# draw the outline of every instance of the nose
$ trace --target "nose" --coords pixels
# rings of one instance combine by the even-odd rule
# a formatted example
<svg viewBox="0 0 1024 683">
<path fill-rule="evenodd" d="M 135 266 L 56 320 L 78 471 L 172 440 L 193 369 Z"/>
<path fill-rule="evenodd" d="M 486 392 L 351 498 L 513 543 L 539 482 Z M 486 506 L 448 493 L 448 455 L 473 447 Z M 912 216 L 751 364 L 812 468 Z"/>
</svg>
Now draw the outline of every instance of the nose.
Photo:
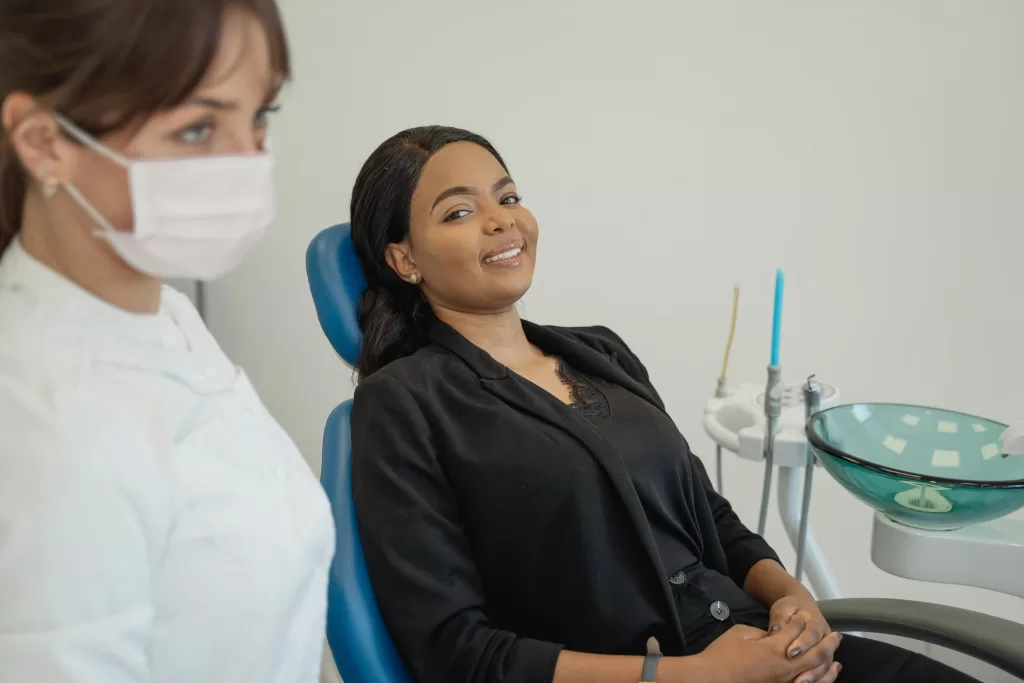
<svg viewBox="0 0 1024 683">
<path fill-rule="evenodd" d="M 239 137 L 240 149 L 235 153 L 240 154 L 258 154 L 268 151 L 269 137 L 265 134 L 255 133 L 251 133 Z"/>
<path fill-rule="evenodd" d="M 268 151 L 269 139 L 266 130 L 253 129 L 252 124 L 244 125 L 240 121 L 238 125 L 233 125 L 223 139 L 223 146 L 222 153 L 234 155 L 244 155 L 257 154 Z"/>
<path fill-rule="evenodd" d="M 219 151 L 221 154 L 242 156 L 247 155 L 259 154 L 268 151 L 268 145 L 267 141 L 261 138 L 250 135 L 248 136 L 239 136 L 231 140 L 229 144 L 225 144 Z"/>
<path fill-rule="evenodd" d="M 499 204 L 489 214 L 485 223 L 485 229 L 488 234 L 499 234 L 512 229 L 515 224 L 515 218 L 511 211 Z"/>
</svg>

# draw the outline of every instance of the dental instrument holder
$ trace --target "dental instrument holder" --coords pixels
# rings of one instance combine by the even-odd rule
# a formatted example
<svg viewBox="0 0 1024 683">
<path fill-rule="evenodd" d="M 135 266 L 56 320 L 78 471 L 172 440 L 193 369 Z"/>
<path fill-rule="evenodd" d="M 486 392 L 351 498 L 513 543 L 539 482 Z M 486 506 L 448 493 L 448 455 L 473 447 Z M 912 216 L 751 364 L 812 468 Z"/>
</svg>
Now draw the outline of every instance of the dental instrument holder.
<svg viewBox="0 0 1024 683">
<path fill-rule="evenodd" d="M 795 577 L 798 581 L 802 580 L 806 549 L 807 536 L 809 523 L 809 512 L 811 500 L 813 471 L 815 466 L 815 457 L 812 447 L 808 443 L 806 451 L 807 462 L 805 468 L 805 472 L 795 573 Z M 821 393 L 821 387 L 812 374 L 808 379 L 803 389 L 803 394 L 805 406 L 805 415 L 808 422 L 819 409 Z"/>
<path fill-rule="evenodd" d="M 763 450 L 765 465 L 765 470 L 761 506 L 758 525 L 758 534 L 763 537 L 765 533 L 773 474 L 774 460 L 774 444 L 778 423 L 782 410 L 781 373 L 781 365 L 768 365 L 767 370 L 767 379 L 764 403 L 764 408 L 766 420 Z"/>
<path fill-rule="evenodd" d="M 793 383 L 783 383 L 777 390 L 782 399 L 782 410 L 776 426 L 773 447 L 773 467 L 778 470 L 776 503 L 783 530 L 794 551 L 798 547 L 803 476 L 806 462 L 805 410 L 802 393 L 805 380 Z M 728 382 L 725 388 L 726 397 L 709 397 L 702 420 L 705 432 L 715 445 L 721 446 L 723 453 L 735 453 L 740 460 L 763 464 L 766 427 L 765 383 L 763 378 L 759 383 Z M 807 582 L 818 599 L 834 599 L 842 597 L 842 592 L 826 558 L 815 538 L 813 530 L 809 527 L 807 533 L 804 571 Z M 821 381 L 819 412 L 839 404 L 840 392 L 838 388 Z M 754 515 L 759 514 L 755 505 Z"/>
</svg>

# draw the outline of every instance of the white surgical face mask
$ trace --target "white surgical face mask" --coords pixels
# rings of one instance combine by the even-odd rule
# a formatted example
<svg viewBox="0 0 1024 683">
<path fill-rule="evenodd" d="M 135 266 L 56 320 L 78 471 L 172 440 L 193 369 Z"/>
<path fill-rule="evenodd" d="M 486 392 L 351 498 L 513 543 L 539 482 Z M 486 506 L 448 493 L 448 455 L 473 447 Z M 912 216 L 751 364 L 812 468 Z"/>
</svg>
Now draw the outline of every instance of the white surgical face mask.
<svg viewBox="0 0 1024 683">
<path fill-rule="evenodd" d="M 270 153 L 174 159 L 128 159 L 106 147 L 62 116 L 54 116 L 69 135 L 98 153 L 127 169 L 133 213 L 134 232 L 117 231 L 71 182 L 64 183 L 64 188 L 101 229 L 96 235 L 108 241 L 121 258 L 136 270 L 161 279 L 174 278 L 208 280 L 219 278 L 237 267 L 274 219 L 273 161 Z"/>
</svg>

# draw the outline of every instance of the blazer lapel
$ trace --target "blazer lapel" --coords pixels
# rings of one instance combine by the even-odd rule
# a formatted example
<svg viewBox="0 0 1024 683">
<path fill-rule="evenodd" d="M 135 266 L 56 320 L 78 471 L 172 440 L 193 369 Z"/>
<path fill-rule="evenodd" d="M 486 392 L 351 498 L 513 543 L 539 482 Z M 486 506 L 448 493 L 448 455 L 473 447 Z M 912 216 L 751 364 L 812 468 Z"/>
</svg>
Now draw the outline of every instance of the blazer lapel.
<svg viewBox="0 0 1024 683">
<path fill-rule="evenodd" d="M 617 363 L 615 351 L 608 356 L 572 338 L 553 329 L 523 321 L 524 330 L 529 340 L 547 354 L 560 356 L 568 360 L 571 365 L 587 374 L 595 375 L 615 384 L 622 386 L 646 400 L 663 412 L 666 412 L 663 403 L 647 386 L 635 380 Z"/>
<path fill-rule="evenodd" d="M 439 322 L 433 329 L 432 340 L 461 357 L 481 378 L 484 387 L 503 401 L 570 434 L 586 448 L 605 471 L 623 503 L 645 549 L 669 607 L 675 627 L 681 636 L 682 629 L 667 578 L 652 531 L 625 464 L 598 429 L 584 419 L 580 419 L 571 408 L 552 396 L 546 396 L 521 377 L 496 361 L 488 354 L 468 341 L 452 328 Z M 647 388 L 634 380 L 607 356 L 568 337 L 534 324 L 523 322 L 529 340 L 547 353 L 564 357 L 579 370 L 597 375 L 623 386 L 644 398 L 662 411 L 664 406 Z"/>
</svg>

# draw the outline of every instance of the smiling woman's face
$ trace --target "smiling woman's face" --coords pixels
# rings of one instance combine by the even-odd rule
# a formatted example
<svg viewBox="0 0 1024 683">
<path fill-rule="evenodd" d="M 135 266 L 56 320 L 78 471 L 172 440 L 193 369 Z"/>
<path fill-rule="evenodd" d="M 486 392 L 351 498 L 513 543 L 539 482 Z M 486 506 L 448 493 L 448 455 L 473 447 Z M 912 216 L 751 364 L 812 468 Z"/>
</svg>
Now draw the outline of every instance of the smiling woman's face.
<svg viewBox="0 0 1024 683">
<path fill-rule="evenodd" d="M 403 243 L 389 245 L 388 262 L 404 280 L 420 284 L 424 295 L 433 307 L 465 313 L 486 314 L 503 312 L 511 308 L 529 290 L 534 270 L 538 231 L 534 215 L 522 205 L 514 182 L 498 160 L 484 148 L 469 142 L 458 142 L 446 146 L 433 155 L 425 166 L 411 201 L 409 236 Z"/>
</svg>

